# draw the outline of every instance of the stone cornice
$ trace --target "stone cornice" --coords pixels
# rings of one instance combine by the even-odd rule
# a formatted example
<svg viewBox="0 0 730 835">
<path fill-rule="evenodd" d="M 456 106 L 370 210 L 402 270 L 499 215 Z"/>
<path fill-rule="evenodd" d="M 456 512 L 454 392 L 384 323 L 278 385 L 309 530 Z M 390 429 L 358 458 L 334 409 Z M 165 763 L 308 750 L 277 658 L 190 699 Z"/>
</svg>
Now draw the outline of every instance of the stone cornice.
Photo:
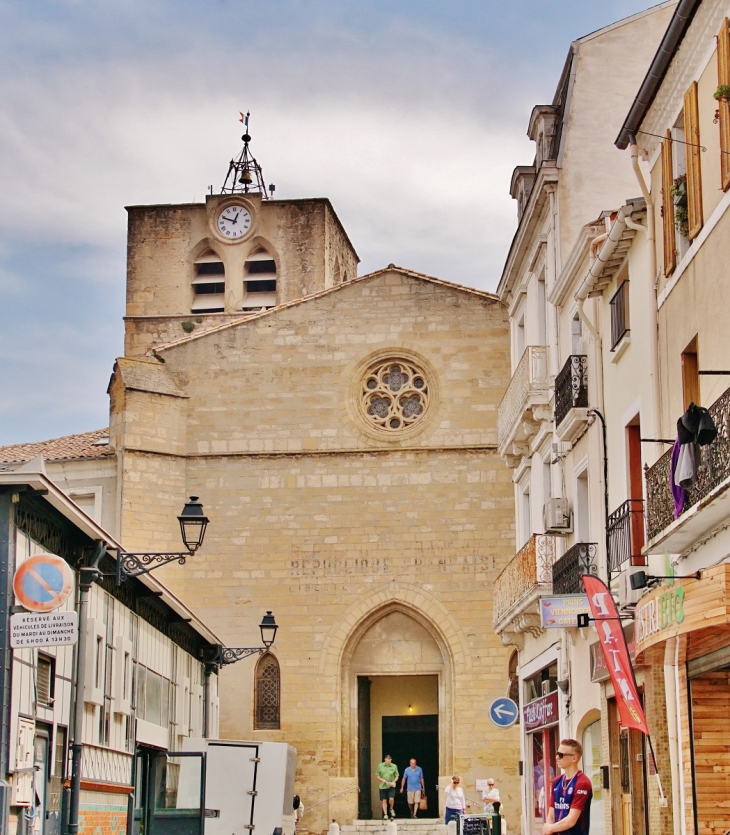
<svg viewBox="0 0 730 835">
<path fill-rule="evenodd" d="M 554 163 L 546 162 L 539 170 L 526 207 L 510 247 L 497 290 L 497 295 L 503 299 L 510 291 L 517 277 L 524 258 L 532 243 L 533 237 L 549 195 L 557 185 L 559 177 L 559 171 Z"/>
</svg>

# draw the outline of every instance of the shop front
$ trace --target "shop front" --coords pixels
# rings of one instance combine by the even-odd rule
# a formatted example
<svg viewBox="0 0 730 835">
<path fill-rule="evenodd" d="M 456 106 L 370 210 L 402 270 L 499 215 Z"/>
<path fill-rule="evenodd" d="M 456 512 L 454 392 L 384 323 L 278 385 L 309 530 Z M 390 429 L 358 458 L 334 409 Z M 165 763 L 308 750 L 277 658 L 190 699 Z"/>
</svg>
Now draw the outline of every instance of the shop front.
<svg viewBox="0 0 730 835">
<path fill-rule="evenodd" d="M 529 697 L 530 690 L 540 688 L 546 693 L 523 705 L 523 726 L 525 734 L 527 760 L 525 778 L 525 783 L 528 788 L 528 807 L 530 811 L 531 822 L 530 831 L 534 833 L 542 833 L 542 828 L 551 800 L 552 782 L 556 775 L 556 754 L 560 739 L 559 732 L 559 704 L 557 687 L 555 677 L 550 675 L 550 667 L 525 683 Z"/>
<path fill-rule="evenodd" d="M 730 565 L 724 564 L 701 571 L 700 579 L 685 579 L 656 589 L 644 597 L 637 606 L 635 616 L 637 661 L 652 665 L 664 664 L 673 659 L 676 678 L 676 708 L 679 742 L 676 755 L 679 786 L 672 786 L 682 799 L 687 833 L 698 835 L 724 835 L 730 828 L 730 655 Z M 656 709 L 666 711 L 666 706 L 656 705 Z"/>
<path fill-rule="evenodd" d="M 594 779 L 594 801 L 591 818 L 592 825 L 599 820 L 599 813 L 606 822 L 603 798 L 604 785 L 609 791 L 611 829 L 617 835 L 630 835 L 638 831 L 648 832 L 647 805 L 646 801 L 647 787 L 645 740 L 638 730 L 620 727 L 620 718 L 605 656 L 598 641 L 590 646 L 591 681 L 603 685 L 606 702 L 606 717 L 608 729 L 609 761 L 612 765 L 606 767 L 608 773 L 602 776 L 599 792 Z M 623 629 L 631 660 L 634 661 L 636 645 L 634 635 L 634 625 L 630 622 Z M 639 685 L 639 695 L 643 700 L 643 687 Z M 639 681 L 643 678 L 641 669 L 636 677 Z"/>
</svg>

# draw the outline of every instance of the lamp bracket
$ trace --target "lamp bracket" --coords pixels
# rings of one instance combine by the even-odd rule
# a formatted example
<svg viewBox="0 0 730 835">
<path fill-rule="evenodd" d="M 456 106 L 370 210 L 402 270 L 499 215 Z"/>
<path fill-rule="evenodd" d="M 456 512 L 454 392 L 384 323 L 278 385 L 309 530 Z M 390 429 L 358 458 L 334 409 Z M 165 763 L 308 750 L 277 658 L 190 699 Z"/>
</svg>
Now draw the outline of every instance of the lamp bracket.
<svg viewBox="0 0 730 835">
<path fill-rule="evenodd" d="M 116 563 L 116 582 L 118 586 L 129 577 L 136 577 L 148 573 L 161 566 L 173 562 L 177 562 L 183 566 L 192 552 L 143 552 L 135 553 L 118 551 Z"/>
<path fill-rule="evenodd" d="M 218 662 L 222 666 L 234 663 L 255 654 L 262 654 L 266 652 L 268 648 L 264 647 L 243 648 L 244 647 L 221 647 L 218 648 Z"/>
</svg>

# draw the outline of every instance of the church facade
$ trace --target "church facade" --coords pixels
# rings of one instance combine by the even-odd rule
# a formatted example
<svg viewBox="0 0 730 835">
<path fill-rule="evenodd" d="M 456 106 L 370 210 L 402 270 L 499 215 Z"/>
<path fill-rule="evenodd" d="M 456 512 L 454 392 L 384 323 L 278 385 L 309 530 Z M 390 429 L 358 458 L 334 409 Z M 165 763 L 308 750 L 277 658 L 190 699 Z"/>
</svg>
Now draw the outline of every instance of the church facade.
<svg viewBox="0 0 730 835">
<path fill-rule="evenodd" d="M 508 817 L 519 817 L 518 736 L 489 722 L 490 699 L 507 693 L 509 653 L 492 630 L 492 585 L 514 550 L 513 487 L 497 449 L 497 409 L 510 377 L 509 324 L 505 308 L 496 296 L 393 266 L 356 278 L 357 256 L 328 200 L 267 200 L 257 191 L 209 196 L 205 204 L 130 208 L 125 353 L 115 364 L 110 384 L 110 426 L 101 487 L 89 486 L 83 461 L 46 466 L 69 490 L 81 484 L 96 497 L 113 496 L 114 509 L 95 509 L 112 520 L 126 549 L 166 550 L 178 538 L 176 516 L 183 497 L 199 495 L 210 523 L 203 548 L 184 565 L 161 568 L 158 576 L 231 647 L 255 645 L 262 613 L 272 610 L 280 627 L 272 652 L 222 669 L 220 683 L 220 735 L 232 738 L 286 740 L 298 750 L 297 792 L 308 809 L 300 828 L 320 833 L 334 817 L 341 823 L 380 814 L 374 768 L 390 752 L 402 771 L 411 755 L 425 768 L 430 817 L 438 814 L 437 788 L 458 772 L 474 808 L 481 808 L 475 780 L 496 777 Z"/>
</svg>

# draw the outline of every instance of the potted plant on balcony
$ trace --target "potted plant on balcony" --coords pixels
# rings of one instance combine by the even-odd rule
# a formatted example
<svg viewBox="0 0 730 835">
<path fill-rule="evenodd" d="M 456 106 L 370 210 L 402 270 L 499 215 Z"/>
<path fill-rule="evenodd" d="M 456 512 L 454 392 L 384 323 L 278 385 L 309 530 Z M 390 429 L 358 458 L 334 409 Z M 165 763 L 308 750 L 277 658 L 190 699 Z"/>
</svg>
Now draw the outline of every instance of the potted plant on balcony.
<svg viewBox="0 0 730 835">
<path fill-rule="evenodd" d="M 713 96 L 716 100 L 721 101 L 730 102 L 730 85 L 725 84 L 721 84 L 713 94 Z"/>
<path fill-rule="evenodd" d="M 688 200 L 687 195 L 687 184 L 686 175 L 682 174 L 674 180 L 670 189 L 670 193 L 674 204 L 674 215 L 675 225 L 677 229 L 683 236 L 687 237 L 689 230 Z"/>
</svg>

